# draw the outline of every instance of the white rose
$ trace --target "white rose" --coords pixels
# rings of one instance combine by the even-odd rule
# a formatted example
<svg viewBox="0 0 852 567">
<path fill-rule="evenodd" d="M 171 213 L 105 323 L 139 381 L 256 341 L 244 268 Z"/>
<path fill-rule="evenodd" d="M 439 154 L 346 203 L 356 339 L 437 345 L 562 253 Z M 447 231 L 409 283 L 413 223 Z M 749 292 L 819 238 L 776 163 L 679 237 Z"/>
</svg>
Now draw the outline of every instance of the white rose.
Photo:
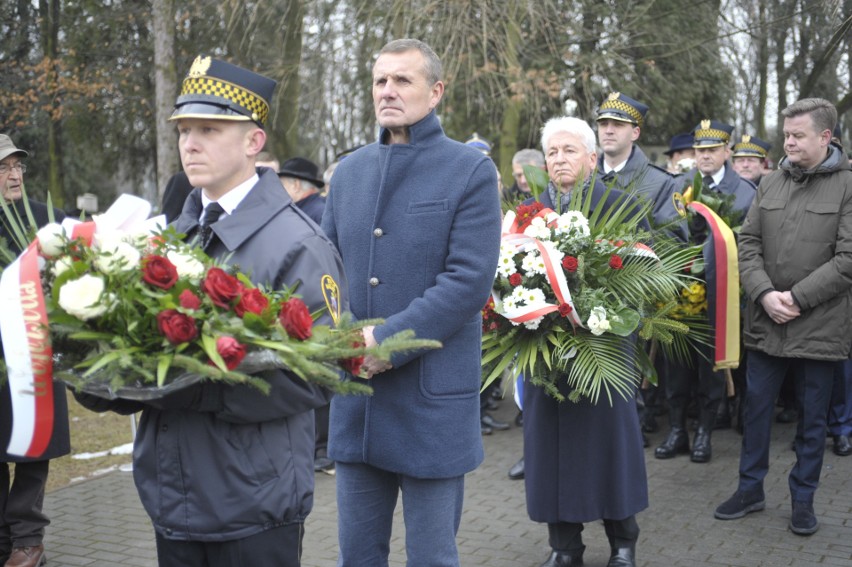
<svg viewBox="0 0 852 567">
<path fill-rule="evenodd" d="M 69 257 L 61 257 L 52 265 L 51 271 L 54 277 L 58 277 L 69 269 L 70 269 L 73 264 L 73 259 Z"/>
<path fill-rule="evenodd" d="M 592 333 L 598 336 L 611 329 L 610 323 L 607 319 L 606 311 L 601 305 L 593 308 L 587 322 L 587 325 Z"/>
<path fill-rule="evenodd" d="M 63 245 L 65 241 L 65 232 L 61 225 L 54 223 L 50 223 L 39 229 L 36 234 L 42 254 L 48 257 L 55 257 L 61 254 Z"/>
<path fill-rule="evenodd" d="M 109 274 L 132 270 L 139 266 L 141 257 L 139 250 L 129 243 L 124 241 L 110 243 L 110 248 L 102 247 L 99 254 L 95 260 L 96 266 L 103 272 Z"/>
<path fill-rule="evenodd" d="M 98 277 L 86 274 L 78 279 L 66 282 L 59 291 L 59 305 L 68 313 L 82 320 L 87 320 L 101 315 L 107 311 L 112 299 L 104 294 L 105 284 L 103 279 Z"/>
<path fill-rule="evenodd" d="M 175 250 L 170 250 L 166 255 L 167 259 L 174 265 L 178 273 L 179 277 L 194 280 L 199 280 L 205 273 L 205 267 L 203 263 L 193 256 L 185 254 Z"/>
</svg>

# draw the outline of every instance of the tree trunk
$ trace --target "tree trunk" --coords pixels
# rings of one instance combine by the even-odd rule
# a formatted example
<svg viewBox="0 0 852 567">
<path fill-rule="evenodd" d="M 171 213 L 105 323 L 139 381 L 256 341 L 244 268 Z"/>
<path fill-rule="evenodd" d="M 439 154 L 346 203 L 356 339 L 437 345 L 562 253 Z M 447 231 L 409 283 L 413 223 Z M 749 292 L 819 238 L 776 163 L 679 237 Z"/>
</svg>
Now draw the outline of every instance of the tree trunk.
<svg viewBox="0 0 852 567">
<path fill-rule="evenodd" d="M 60 0 L 39 0 L 39 9 L 42 20 L 42 45 L 45 59 L 50 63 L 45 71 L 48 75 L 46 82 L 53 97 L 49 105 L 47 125 L 48 157 L 47 192 L 50 196 L 52 205 L 61 209 L 65 207 L 66 201 L 62 185 L 62 164 L 61 124 L 58 117 L 57 107 L 60 103 L 57 97 L 58 93 L 58 77 L 56 68 L 58 53 L 58 33 L 60 10 Z"/>
<path fill-rule="evenodd" d="M 177 172 L 180 166 L 174 127 L 168 120 L 172 113 L 177 92 L 177 72 L 175 66 L 175 43 L 174 0 L 152 0 L 153 18 L 155 82 L 156 160 L 157 202 L 161 203 L 164 190 L 170 177 Z"/>
<path fill-rule="evenodd" d="M 284 20 L 288 25 L 283 31 L 284 38 L 281 58 L 284 63 L 285 73 L 278 97 L 278 126 L 277 131 L 283 134 L 276 145 L 275 152 L 282 161 L 302 154 L 299 142 L 299 108 L 301 84 L 299 74 L 301 59 L 304 13 L 303 0 L 291 0 L 285 12 Z"/>
</svg>

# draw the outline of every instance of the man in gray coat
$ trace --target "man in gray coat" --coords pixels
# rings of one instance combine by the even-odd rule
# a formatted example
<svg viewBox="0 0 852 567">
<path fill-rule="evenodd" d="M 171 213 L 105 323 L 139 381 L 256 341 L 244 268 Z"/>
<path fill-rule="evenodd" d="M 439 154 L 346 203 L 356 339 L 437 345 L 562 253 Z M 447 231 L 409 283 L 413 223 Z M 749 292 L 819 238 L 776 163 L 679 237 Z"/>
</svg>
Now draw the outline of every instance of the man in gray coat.
<svg viewBox="0 0 852 567">
<path fill-rule="evenodd" d="M 349 281 L 352 313 L 359 319 L 379 317 L 385 321 L 364 333 L 368 347 L 405 328 L 414 330 L 417 336 L 442 341 L 443 349 L 394 355 L 390 365 L 367 357 L 364 366 L 374 392 L 371 397 L 337 396 L 332 400 L 328 453 L 336 463 L 340 551 L 338 567 L 381 567 L 387 565 L 393 515 L 400 490 L 405 506 L 407 564 L 452 567 L 460 564 L 455 539 L 461 518 L 465 474 L 476 468 L 484 458 L 478 409 L 481 378 L 481 310 L 489 295 L 498 262 L 501 218 L 494 163 L 479 151 L 445 136 L 434 110 L 444 92 L 440 61 L 430 47 L 417 40 L 396 40 L 384 46 L 373 68 L 373 99 L 380 132 L 378 142 L 359 149 L 340 163 L 335 173 L 321 226 L 341 252 Z"/>
<path fill-rule="evenodd" d="M 717 508 L 714 517 L 728 521 L 765 508 L 764 481 L 769 465 L 769 449 L 773 407 L 788 368 L 795 374 L 799 420 L 795 441 L 796 461 L 788 477 L 793 510 L 788 528 L 798 535 L 811 535 L 819 528 L 812 504 L 823 464 L 827 416 L 837 361 L 849 358 L 852 341 L 852 171 L 841 150 L 829 142 L 838 115 L 833 105 L 824 99 L 812 98 L 797 101 L 782 111 L 785 156 L 778 169 L 763 179 L 739 237 L 739 267 L 747 304 L 743 335 L 748 359 L 744 425 L 737 492 Z"/>
<path fill-rule="evenodd" d="M 263 372 L 271 387 L 267 396 L 251 386 L 204 382 L 151 402 L 102 402 L 83 396 L 85 406 L 124 412 L 143 411 L 134 448 L 134 477 L 143 505 L 154 523 L 159 564 L 165 567 L 299 567 L 304 523 L 313 503 L 314 409 L 328 402 L 326 390 L 284 371 Z M 207 253 L 236 265 L 256 283 L 274 289 L 297 286 L 299 294 L 312 312 L 324 307 L 321 279 L 331 276 L 345 293 L 341 262 L 331 243 L 283 191 L 274 170 L 255 167 L 255 157 L 266 141 L 265 125 L 275 81 L 222 61 L 198 57 L 185 80 L 171 120 L 176 120 L 182 164 L 194 189 L 173 227 L 191 237 L 199 235 Z M 339 301 L 345 307 L 345 294 Z M 327 314 L 320 321 L 330 322 Z"/>
</svg>

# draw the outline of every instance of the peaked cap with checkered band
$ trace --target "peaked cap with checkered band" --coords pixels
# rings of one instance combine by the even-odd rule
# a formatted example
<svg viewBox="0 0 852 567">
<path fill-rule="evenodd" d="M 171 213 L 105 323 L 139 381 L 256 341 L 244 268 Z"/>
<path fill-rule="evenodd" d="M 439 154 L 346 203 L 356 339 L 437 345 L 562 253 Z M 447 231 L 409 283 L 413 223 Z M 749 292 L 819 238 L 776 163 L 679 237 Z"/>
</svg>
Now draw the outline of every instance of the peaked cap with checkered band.
<svg viewBox="0 0 852 567">
<path fill-rule="evenodd" d="M 185 118 L 202 118 L 241 121 L 253 121 L 263 128 L 269 116 L 270 102 L 277 83 L 273 80 L 256 73 L 211 57 L 198 56 L 193 63 L 183 83 L 170 120 Z"/>
</svg>

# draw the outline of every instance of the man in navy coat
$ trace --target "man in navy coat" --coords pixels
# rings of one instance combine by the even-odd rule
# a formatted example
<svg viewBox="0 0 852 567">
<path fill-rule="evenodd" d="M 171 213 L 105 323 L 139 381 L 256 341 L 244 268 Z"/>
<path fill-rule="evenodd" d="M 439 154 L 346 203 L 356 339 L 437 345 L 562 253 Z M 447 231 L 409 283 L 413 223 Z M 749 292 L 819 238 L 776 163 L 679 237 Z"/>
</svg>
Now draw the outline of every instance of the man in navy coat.
<svg viewBox="0 0 852 567">
<path fill-rule="evenodd" d="M 461 517 L 465 474 L 476 468 L 484 458 L 479 417 L 481 370 L 481 310 L 489 294 L 497 267 L 501 222 L 498 186 L 493 162 L 477 150 L 447 138 L 434 111 L 444 92 L 440 61 L 430 47 L 416 39 L 396 40 L 383 47 L 373 68 L 373 98 L 380 131 L 378 142 L 360 149 L 341 162 L 334 175 L 321 227 L 340 250 L 349 283 L 351 310 L 356 318 L 382 318 L 384 323 L 364 329 L 368 347 L 404 329 L 413 329 L 418 337 L 440 340 L 444 346 L 437 350 L 396 354 L 388 364 L 368 357 L 363 364 L 374 393 L 371 397 L 339 396 L 332 400 L 328 456 L 336 462 L 340 554 L 338 566 L 387 566 L 393 513 L 400 490 L 405 508 L 408 565 L 457 566 L 459 561 L 455 540 Z"/>
</svg>

